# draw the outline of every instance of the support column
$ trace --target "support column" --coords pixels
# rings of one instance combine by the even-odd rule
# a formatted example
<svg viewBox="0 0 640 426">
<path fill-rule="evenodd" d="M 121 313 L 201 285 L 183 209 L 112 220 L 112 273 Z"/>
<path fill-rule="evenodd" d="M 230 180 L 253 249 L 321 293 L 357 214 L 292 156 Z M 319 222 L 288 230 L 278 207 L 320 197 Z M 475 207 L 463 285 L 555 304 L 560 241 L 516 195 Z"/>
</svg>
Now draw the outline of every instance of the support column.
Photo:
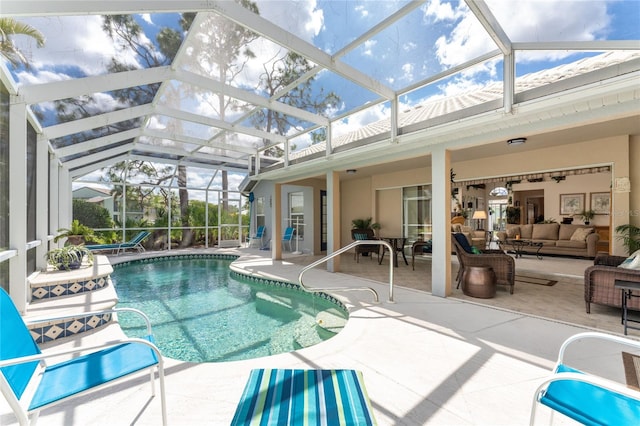
<svg viewBox="0 0 640 426">
<path fill-rule="evenodd" d="M 432 294 L 441 297 L 446 297 L 452 293 L 451 264 L 451 227 L 450 206 L 451 202 L 450 161 L 450 152 L 443 147 L 436 146 L 431 154 L 432 171 L 433 221 L 432 273 Z"/>
<path fill-rule="evenodd" d="M 335 171 L 331 171 L 326 174 L 327 190 L 327 235 L 328 239 L 327 244 L 327 256 L 339 249 L 341 244 L 340 232 L 341 228 L 340 203 L 340 184 L 339 173 Z M 326 269 L 330 272 L 340 272 L 340 255 L 328 260 Z"/>
<path fill-rule="evenodd" d="M 272 240 L 272 260 L 282 260 L 282 245 L 283 229 L 282 225 L 283 221 L 282 212 L 282 185 L 278 183 L 274 184 L 272 199 L 272 221 L 271 228 L 273 229 Z"/>
<path fill-rule="evenodd" d="M 39 136 L 37 144 L 36 172 L 36 210 L 37 214 L 36 219 L 36 239 L 40 240 L 40 244 L 36 249 L 36 267 L 41 270 L 46 267 L 46 262 L 44 259 L 45 254 L 48 250 L 49 218 L 48 191 L 44 190 L 48 188 L 49 172 L 49 156 L 47 139 Z"/>
<path fill-rule="evenodd" d="M 58 205 L 59 217 L 58 217 L 60 226 L 58 227 L 67 228 L 71 225 L 72 217 L 72 201 L 71 180 L 69 170 L 63 167 L 59 167 L 58 184 L 58 197 L 59 203 Z M 56 230 L 52 230 L 56 233 Z"/>
<path fill-rule="evenodd" d="M 17 251 L 17 255 L 9 259 L 9 292 L 14 303 L 21 314 L 25 314 L 27 301 L 27 283 L 26 279 L 27 257 L 26 248 L 27 240 L 27 123 L 26 104 L 14 96 L 11 96 L 9 111 L 9 144 L 10 148 L 9 159 L 9 174 L 10 178 L 9 201 L 9 247 Z"/>
<path fill-rule="evenodd" d="M 48 201 L 49 205 L 49 231 L 53 236 L 57 229 L 61 228 L 59 214 L 60 207 L 59 202 L 59 184 L 60 168 L 58 159 L 53 154 L 49 154 L 50 168 L 48 171 L 49 181 L 49 197 Z"/>
</svg>

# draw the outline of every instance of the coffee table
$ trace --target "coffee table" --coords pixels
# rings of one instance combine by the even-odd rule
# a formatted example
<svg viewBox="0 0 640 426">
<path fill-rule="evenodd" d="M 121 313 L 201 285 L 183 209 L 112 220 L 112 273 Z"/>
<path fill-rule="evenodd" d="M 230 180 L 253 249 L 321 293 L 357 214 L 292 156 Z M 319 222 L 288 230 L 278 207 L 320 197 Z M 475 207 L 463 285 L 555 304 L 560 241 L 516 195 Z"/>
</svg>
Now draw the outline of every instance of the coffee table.
<svg viewBox="0 0 640 426">
<path fill-rule="evenodd" d="M 542 256 L 540 255 L 540 251 L 543 246 L 543 243 L 531 240 L 525 239 L 508 239 L 503 242 L 498 242 L 501 249 L 504 250 L 501 244 L 507 244 L 511 246 L 512 250 L 506 252 L 511 252 L 515 254 L 515 258 L 522 257 L 528 251 L 528 248 L 536 249 L 535 255 L 538 259 L 542 260 Z"/>
</svg>

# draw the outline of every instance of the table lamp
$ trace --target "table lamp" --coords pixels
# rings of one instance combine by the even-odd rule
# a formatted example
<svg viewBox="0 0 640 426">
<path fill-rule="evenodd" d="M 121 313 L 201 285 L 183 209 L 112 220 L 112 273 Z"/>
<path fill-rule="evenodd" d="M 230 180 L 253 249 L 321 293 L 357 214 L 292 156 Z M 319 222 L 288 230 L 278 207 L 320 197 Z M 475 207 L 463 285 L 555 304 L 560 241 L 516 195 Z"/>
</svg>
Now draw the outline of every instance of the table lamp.
<svg viewBox="0 0 640 426">
<path fill-rule="evenodd" d="M 483 225 L 481 228 L 480 223 L 480 221 L 487 219 L 487 215 L 485 211 L 483 210 L 476 210 L 473 214 L 472 219 L 477 220 L 478 220 L 478 223 L 477 230 L 484 229 Z"/>
</svg>

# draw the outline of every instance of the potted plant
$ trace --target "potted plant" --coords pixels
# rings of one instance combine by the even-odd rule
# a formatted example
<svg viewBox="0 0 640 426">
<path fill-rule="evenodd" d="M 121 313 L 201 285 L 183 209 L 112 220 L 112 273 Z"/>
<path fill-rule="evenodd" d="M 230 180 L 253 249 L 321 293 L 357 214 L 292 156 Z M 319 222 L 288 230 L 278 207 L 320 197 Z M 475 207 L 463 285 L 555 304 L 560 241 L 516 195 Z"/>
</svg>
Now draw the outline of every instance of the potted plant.
<svg viewBox="0 0 640 426">
<path fill-rule="evenodd" d="M 591 220 L 592 219 L 593 219 L 595 215 L 595 211 L 591 210 L 583 210 L 579 215 L 583 220 L 585 225 L 589 225 Z"/>
<path fill-rule="evenodd" d="M 86 255 L 89 264 L 91 265 L 93 261 L 93 253 L 83 245 L 66 245 L 66 246 L 49 250 L 45 255 L 45 260 L 57 270 L 68 270 L 80 268 L 83 259 Z"/>
<path fill-rule="evenodd" d="M 367 218 L 361 219 L 352 219 L 352 230 L 373 230 L 375 235 L 376 230 L 380 229 L 380 224 L 373 222 L 371 217 Z M 364 251 L 361 254 L 364 256 L 368 256 L 368 252 Z"/>
<path fill-rule="evenodd" d="M 380 225 L 377 223 L 372 223 L 372 219 L 370 216 L 369 218 L 363 219 L 353 219 L 352 222 L 352 229 L 371 229 L 376 230 L 380 229 Z"/>
<path fill-rule="evenodd" d="M 57 243 L 59 239 L 64 238 L 68 238 L 64 245 L 79 245 L 84 243 L 89 240 L 92 241 L 97 238 L 94 234 L 93 229 L 87 226 L 82 224 L 76 219 L 72 221 L 70 228 L 61 228 L 57 230 L 58 234 L 53 241 Z"/>
<path fill-rule="evenodd" d="M 616 227 L 615 229 L 616 233 L 621 234 L 615 238 L 621 239 L 629 254 L 633 253 L 640 249 L 640 227 L 633 225 L 629 224 L 625 224 Z"/>
</svg>

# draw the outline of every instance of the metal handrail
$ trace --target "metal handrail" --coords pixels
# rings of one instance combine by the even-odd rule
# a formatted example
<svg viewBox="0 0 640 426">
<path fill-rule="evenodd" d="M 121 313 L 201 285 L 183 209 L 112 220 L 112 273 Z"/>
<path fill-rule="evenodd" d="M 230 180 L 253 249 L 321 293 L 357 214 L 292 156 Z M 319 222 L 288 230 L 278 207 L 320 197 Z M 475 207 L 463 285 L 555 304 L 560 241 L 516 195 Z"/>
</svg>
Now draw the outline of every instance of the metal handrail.
<svg viewBox="0 0 640 426">
<path fill-rule="evenodd" d="M 366 244 L 369 245 L 377 244 L 386 246 L 392 255 L 393 253 L 393 248 L 389 242 L 381 240 L 357 240 L 314 262 L 308 265 L 301 270 L 298 277 L 299 284 L 306 292 L 335 291 L 345 291 L 368 290 L 374 294 L 374 299 L 375 303 L 379 303 L 378 293 L 372 288 L 368 287 L 356 287 L 326 288 L 316 288 L 312 289 L 307 287 L 303 282 L 303 275 L 309 270 L 313 268 L 358 245 Z M 394 302 L 393 297 L 394 269 L 393 258 L 391 254 L 389 257 L 389 302 Z"/>
</svg>

